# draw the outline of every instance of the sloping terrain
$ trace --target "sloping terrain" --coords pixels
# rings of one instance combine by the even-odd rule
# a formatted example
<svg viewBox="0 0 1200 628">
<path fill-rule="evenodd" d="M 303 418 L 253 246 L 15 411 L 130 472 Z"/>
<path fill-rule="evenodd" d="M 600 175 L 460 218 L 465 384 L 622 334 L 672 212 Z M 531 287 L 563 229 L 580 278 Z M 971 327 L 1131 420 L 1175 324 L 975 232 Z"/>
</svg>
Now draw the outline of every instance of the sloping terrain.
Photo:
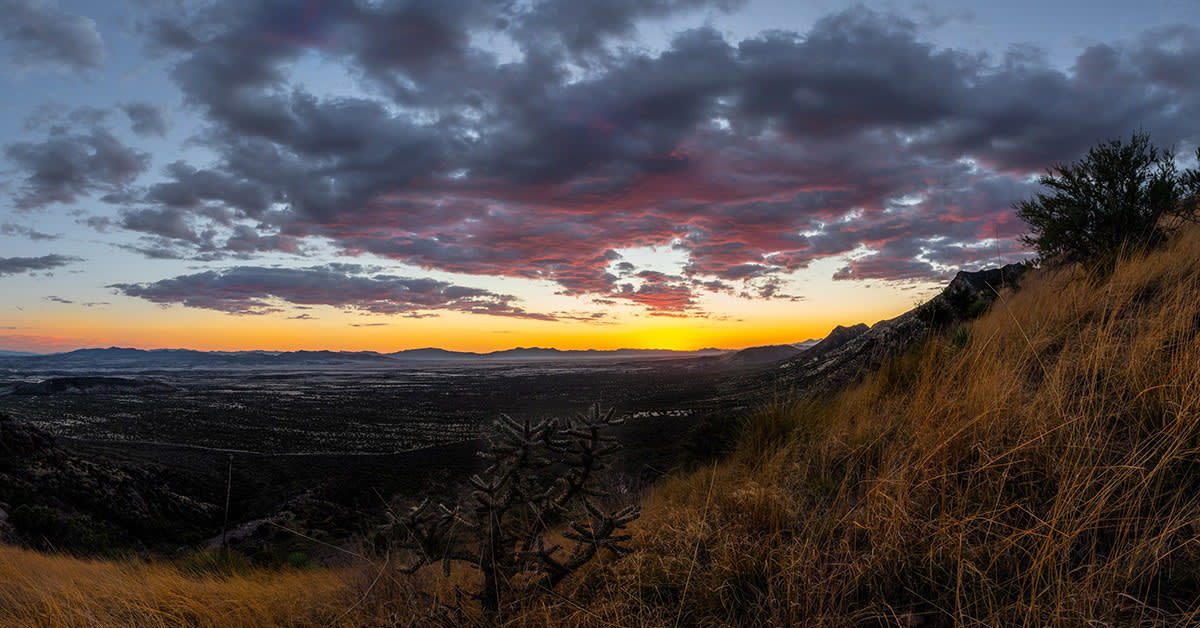
<svg viewBox="0 0 1200 628">
<path fill-rule="evenodd" d="M 859 376 L 875 369 L 887 358 L 897 354 L 954 324 L 971 320 L 982 314 L 1003 293 L 1016 287 L 1026 267 L 1021 264 L 1011 264 L 1000 268 L 971 272 L 961 270 L 941 292 L 925 303 L 895 318 L 879 322 L 870 327 L 860 324 L 850 327 L 837 327 L 823 341 L 780 366 L 779 378 L 805 394 L 838 390 Z"/>
<path fill-rule="evenodd" d="M 196 541 L 217 522 L 216 507 L 170 491 L 159 472 L 145 466 L 118 465 L 81 457 L 60 447 L 53 437 L 31 426 L 15 422 L 0 414 L 0 530 L 6 540 L 20 542 L 43 549 L 97 553 L 145 549 L 160 542 L 174 547 L 189 540 Z"/>
<path fill-rule="evenodd" d="M 851 389 L 830 398 L 781 404 L 763 410 L 747 424 L 739 447 L 728 461 L 667 482 L 643 503 L 646 514 L 633 531 L 640 549 L 633 555 L 597 570 L 572 592 L 579 611 L 563 603 L 546 602 L 581 625 L 1028 626 L 1180 626 L 1200 623 L 1200 301 L 1200 233 L 1193 229 L 1160 251 L 1125 259 L 1109 274 L 1093 274 L 1076 267 L 1034 272 L 975 321 L 926 338 L 903 354 L 893 355 Z"/>
<path fill-rule="evenodd" d="M 901 315 L 869 326 L 864 323 L 836 327 L 824 339 L 802 350 L 770 355 L 770 359 L 756 360 L 761 354 L 755 352 L 749 360 L 773 366 L 770 371 L 733 376 L 719 385 L 714 403 L 741 402 L 742 408 L 753 407 L 780 395 L 795 396 L 828 395 L 839 391 L 865 374 L 878 368 L 883 361 L 952 327 L 980 316 L 999 298 L 1017 288 L 1026 267 L 1020 264 L 1011 264 L 1004 267 L 978 271 L 960 271 L 944 289 L 928 301 Z M 726 358 L 736 359 L 737 354 Z"/>
</svg>

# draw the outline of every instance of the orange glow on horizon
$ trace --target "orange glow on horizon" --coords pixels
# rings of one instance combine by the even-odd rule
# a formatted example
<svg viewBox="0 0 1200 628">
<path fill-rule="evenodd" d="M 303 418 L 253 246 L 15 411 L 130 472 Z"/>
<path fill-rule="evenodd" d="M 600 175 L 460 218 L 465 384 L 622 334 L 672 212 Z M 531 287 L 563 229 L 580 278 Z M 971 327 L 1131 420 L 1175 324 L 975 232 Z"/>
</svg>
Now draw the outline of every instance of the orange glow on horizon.
<svg viewBox="0 0 1200 628">
<path fill-rule="evenodd" d="M 692 350 L 708 348 L 731 349 L 798 342 L 827 335 L 834 326 L 861 323 L 871 324 L 907 311 L 921 301 L 922 289 L 823 281 L 810 284 L 806 290 L 814 297 L 800 301 L 739 299 L 728 295 L 711 296 L 698 305 L 711 316 L 670 317 L 653 315 L 637 307 L 611 308 L 599 319 L 563 317 L 555 321 L 449 312 L 425 317 L 370 315 L 324 306 L 258 315 L 233 315 L 217 311 L 177 306 L 162 307 L 134 299 L 100 308 L 81 308 L 49 302 L 10 313 L 0 334 L 0 349 L 46 353 L 84 348 L 117 346 L 146 349 L 177 348 L 226 351 L 253 350 L 330 350 L 391 352 L 432 346 L 455 351 L 487 352 L 520 347 L 540 347 L 567 350 L 659 349 Z M 542 310 L 558 310 L 562 305 L 542 304 Z"/>
<path fill-rule="evenodd" d="M 176 348 L 225 351 L 246 350 L 333 350 L 386 352 L 435 346 L 446 350 L 485 352 L 520 347 L 609 350 L 622 348 L 688 350 L 707 348 L 737 349 L 749 346 L 789 343 L 824 336 L 832 327 L 847 321 L 822 318 L 804 320 L 740 321 L 715 321 L 703 318 L 645 318 L 618 325 L 601 325 L 585 323 L 554 323 L 475 316 L 450 316 L 428 319 L 404 319 L 384 323 L 384 317 L 373 317 L 358 328 L 340 321 L 278 319 L 189 312 L 192 316 L 157 317 L 154 321 L 117 317 L 53 317 L 0 336 L 0 349 L 40 352 L 67 351 L 80 348 L 117 346 L 145 349 Z"/>
</svg>

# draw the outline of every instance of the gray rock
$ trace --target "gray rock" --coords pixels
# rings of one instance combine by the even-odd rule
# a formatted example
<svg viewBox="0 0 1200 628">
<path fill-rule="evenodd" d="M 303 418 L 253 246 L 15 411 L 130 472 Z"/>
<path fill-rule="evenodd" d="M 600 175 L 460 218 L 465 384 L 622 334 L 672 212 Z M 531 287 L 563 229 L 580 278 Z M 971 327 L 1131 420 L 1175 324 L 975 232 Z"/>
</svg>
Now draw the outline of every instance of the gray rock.
<svg viewBox="0 0 1200 628">
<path fill-rule="evenodd" d="M 822 341 L 773 368 L 765 378 L 762 373 L 733 378 L 720 386 L 722 398 L 752 405 L 766 394 L 771 395 L 786 391 L 798 396 L 822 395 L 834 393 L 880 365 L 884 360 L 949 327 L 982 314 L 1004 289 L 1015 289 L 1026 266 L 1011 264 L 1004 267 L 972 272 L 960 271 L 940 293 L 925 303 L 895 318 L 879 322 L 869 327 L 865 324 L 835 327 Z"/>
<path fill-rule="evenodd" d="M 888 357 L 901 352 L 942 329 L 975 317 L 984 312 L 1005 288 L 1015 288 L 1026 267 L 1020 264 L 1011 264 L 1004 267 L 972 272 L 960 271 L 943 291 L 925 303 L 895 318 L 879 322 L 869 328 L 864 324 L 835 328 L 824 341 L 780 366 L 780 378 L 804 394 L 814 394 L 840 389 L 866 372 L 875 369 Z"/>
</svg>

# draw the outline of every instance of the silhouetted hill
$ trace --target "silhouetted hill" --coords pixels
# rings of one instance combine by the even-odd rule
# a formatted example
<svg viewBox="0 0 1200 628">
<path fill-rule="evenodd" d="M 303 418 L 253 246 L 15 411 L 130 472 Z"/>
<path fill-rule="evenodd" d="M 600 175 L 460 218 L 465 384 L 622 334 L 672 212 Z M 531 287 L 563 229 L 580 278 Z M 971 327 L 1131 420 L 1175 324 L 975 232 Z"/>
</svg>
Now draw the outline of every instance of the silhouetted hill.
<svg viewBox="0 0 1200 628">
<path fill-rule="evenodd" d="M 762 399 L 768 390 L 787 390 L 797 395 L 828 394 L 840 390 L 863 374 L 876 368 L 886 358 L 901 352 L 935 331 L 974 318 L 986 311 L 1002 289 L 1015 287 L 1026 266 L 1011 264 L 1000 268 L 977 271 L 962 271 L 938 294 L 925 303 L 892 319 L 881 321 L 872 326 L 861 323 L 850 326 L 837 326 L 822 340 L 803 343 L 812 345 L 789 356 L 787 346 L 750 348 L 722 359 L 729 360 L 743 359 L 748 364 L 761 367 L 776 362 L 780 363 L 768 371 L 738 374 L 721 383 L 714 398 L 750 406 Z"/>
<path fill-rule="evenodd" d="M 468 352 L 459 352 L 438 348 L 431 347 L 427 348 L 405 350 L 392 353 L 386 355 L 393 358 L 405 360 L 454 360 L 477 359 L 483 354 Z"/>
<path fill-rule="evenodd" d="M 804 349 L 792 344 L 774 345 L 751 347 L 723 356 L 724 361 L 741 366 L 763 365 L 781 361 L 795 356 L 801 353 Z"/>
<path fill-rule="evenodd" d="M 310 351 L 276 352 L 261 351 L 211 352 L 183 349 L 165 349 L 145 350 L 129 348 L 111 347 L 82 349 L 64 353 L 28 356 L 0 357 L 0 368 L 16 370 L 108 370 L 179 369 L 218 369 L 263 368 L 288 369 L 338 367 L 347 368 L 370 367 L 384 367 L 396 364 L 394 359 L 372 352 Z"/>
<path fill-rule="evenodd" d="M 87 370 L 221 369 L 286 369 L 391 368 L 413 361 L 512 361 L 696 357 L 720 355 L 728 352 L 716 349 L 684 351 L 645 349 L 592 350 L 561 350 L 550 348 L 517 348 L 487 353 L 460 352 L 436 348 L 405 350 L 383 355 L 375 352 L 313 351 L 270 352 L 266 351 L 210 352 L 185 349 L 167 349 L 145 350 L 129 348 L 111 347 L 82 349 L 64 353 L 37 355 L 0 355 L 0 368 L 14 371 Z"/>
</svg>

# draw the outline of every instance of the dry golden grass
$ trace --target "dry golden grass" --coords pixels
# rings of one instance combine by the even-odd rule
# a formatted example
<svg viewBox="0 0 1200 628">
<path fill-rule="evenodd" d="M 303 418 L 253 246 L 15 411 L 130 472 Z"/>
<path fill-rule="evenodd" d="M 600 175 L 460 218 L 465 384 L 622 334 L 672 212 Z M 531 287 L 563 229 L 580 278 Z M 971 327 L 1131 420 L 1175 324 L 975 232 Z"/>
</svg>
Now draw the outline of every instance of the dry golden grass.
<svg viewBox="0 0 1200 628">
<path fill-rule="evenodd" d="M 739 448 L 726 461 L 666 480 L 643 500 L 644 516 L 632 526 L 634 554 L 593 565 L 554 594 L 512 611 L 502 621 L 511 626 L 1107 626 L 1200 625 L 1200 231 L 1191 230 L 1162 250 L 1125 259 L 1107 277 L 1092 276 L 1078 269 L 1036 272 L 963 331 L 932 340 L 900 357 L 834 399 L 773 403 L 751 420 Z M 0 551 L 0 624 L 45 626 L 241 626 L 408 625 L 429 614 L 418 588 L 446 598 L 471 575 L 455 572 L 449 581 L 427 572 L 410 581 L 368 564 L 357 570 L 266 573 L 220 579 L 192 579 L 166 567 L 136 563 L 94 563 L 6 549 Z"/>
<path fill-rule="evenodd" d="M 665 483 L 646 500 L 635 555 L 593 571 L 578 582 L 573 597 L 589 609 L 585 613 L 557 603 L 557 610 L 579 625 L 831 625 L 1037 626 L 1200 625 L 1200 233 L 1192 229 L 1158 252 L 1126 258 L 1108 277 L 1090 276 L 1078 268 L 1036 273 L 963 331 L 933 340 L 893 361 L 835 400 L 766 408 L 731 461 Z M 764 434 L 779 434 L 781 425 L 793 426 L 787 444 L 773 447 Z"/>
<path fill-rule="evenodd" d="M 239 575 L 190 574 L 171 565 L 137 561 L 105 561 L 44 554 L 0 545 L 0 626 L 57 628 L 125 626 L 136 627 L 302 627 L 334 625 L 353 603 L 349 573 L 333 571 L 257 571 Z"/>
</svg>

